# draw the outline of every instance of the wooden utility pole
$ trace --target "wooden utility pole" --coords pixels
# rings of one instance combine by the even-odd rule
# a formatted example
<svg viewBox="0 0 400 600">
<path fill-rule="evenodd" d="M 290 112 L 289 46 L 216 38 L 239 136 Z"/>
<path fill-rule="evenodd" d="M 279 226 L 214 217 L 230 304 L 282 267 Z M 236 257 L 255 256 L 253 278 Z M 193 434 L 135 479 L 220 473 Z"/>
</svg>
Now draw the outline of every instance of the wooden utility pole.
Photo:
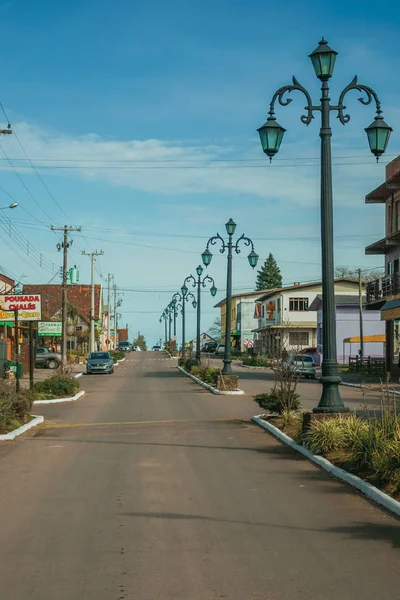
<svg viewBox="0 0 400 600">
<path fill-rule="evenodd" d="M 364 356 L 364 350 L 363 327 L 363 303 L 362 274 L 362 270 L 358 268 L 359 282 L 359 327 L 360 337 L 360 358 L 362 359 Z"/>
<path fill-rule="evenodd" d="M 99 252 L 96 251 L 89 253 L 82 251 L 82 255 L 86 255 L 91 257 L 91 302 L 90 325 L 90 336 L 89 353 L 96 351 L 95 344 L 95 286 L 94 282 L 95 268 L 95 263 L 96 257 L 105 254 L 102 250 Z"/>
<path fill-rule="evenodd" d="M 58 243 L 57 246 L 58 251 L 63 250 L 63 260 L 62 283 L 62 336 L 61 357 L 62 367 L 64 368 L 66 364 L 67 354 L 67 278 L 68 274 L 67 267 L 67 256 L 68 248 L 73 244 L 73 240 L 68 241 L 68 236 L 69 232 L 80 232 L 82 228 L 76 228 L 66 225 L 60 229 L 51 225 L 51 230 L 56 231 L 62 231 L 64 236 L 62 243 Z"/>
<path fill-rule="evenodd" d="M 114 350 L 118 349 L 117 348 L 116 338 L 117 332 L 117 288 L 115 282 L 113 286 L 114 294 Z"/>
<path fill-rule="evenodd" d="M 107 350 L 110 351 L 111 349 L 110 329 L 111 325 L 111 297 L 110 293 L 111 279 L 111 275 L 112 274 L 108 273 L 108 296 L 107 305 L 108 309 L 107 328 Z"/>
</svg>

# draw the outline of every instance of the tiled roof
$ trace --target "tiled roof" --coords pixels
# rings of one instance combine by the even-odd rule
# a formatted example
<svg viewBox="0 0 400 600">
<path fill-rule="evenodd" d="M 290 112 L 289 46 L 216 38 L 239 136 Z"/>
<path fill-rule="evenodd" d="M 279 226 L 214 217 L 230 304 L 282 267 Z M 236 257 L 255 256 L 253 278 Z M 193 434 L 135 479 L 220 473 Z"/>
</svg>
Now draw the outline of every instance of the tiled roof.
<svg viewBox="0 0 400 600">
<path fill-rule="evenodd" d="M 30 294 L 41 294 L 42 308 L 42 319 L 46 320 L 50 319 L 61 310 L 62 286 L 58 284 L 27 284 L 23 286 L 23 293 Z M 73 307 L 86 322 L 90 323 L 91 285 L 83 285 L 77 284 L 67 286 L 67 301 L 69 305 Z M 96 320 L 101 318 L 100 313 L 101 285 L 95 284 L 95 316 Z"/>
</svg>

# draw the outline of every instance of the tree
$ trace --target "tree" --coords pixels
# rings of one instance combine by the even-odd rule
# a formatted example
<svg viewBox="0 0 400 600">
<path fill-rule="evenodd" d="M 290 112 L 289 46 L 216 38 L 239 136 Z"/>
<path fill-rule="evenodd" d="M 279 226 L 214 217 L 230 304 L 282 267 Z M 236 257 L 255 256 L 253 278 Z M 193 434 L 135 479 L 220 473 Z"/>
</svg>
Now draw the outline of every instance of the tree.
<svg viewBox="0 0 400 600">
<path fill-rule="evenodd" d="M 209 335 L 217 341 L 219 342 L 221 338 L 221 321 L 220 317 L 216 317 L 213 323 L 207 332 L 208 334 Z"/>
<path fill-rule="evenodd" d="M 142 351 L 146 351 L 147 350 L 147 346 L 146 341 L 143 335 L 139 334 L 135 340 L 133 342 L 133 346 L 138 346 Z"/>
<path fill-rule="evenodd" d="M 359 277 L 359 268 L 345 266 L 343 265 L 339 265 L 335 267 L 335 279 L 346 278 L 358 281 Z M 364 283 L 380 278 L 384 275 L 384 271 L 383 266 L 381 269 L 377 268 L 371 269 L 361 269 L 362 273 L 362 279 Z"/>
<path fill-rule="evenodd" d="M 276 288 L 282 287 L 282 276 L 279 268 L 275 259 L 271 252 L 268 257 L 265 261 L 262 267 L 258 272 L 256 282 L 256 291 L 266 290 Z"/>
</svg>

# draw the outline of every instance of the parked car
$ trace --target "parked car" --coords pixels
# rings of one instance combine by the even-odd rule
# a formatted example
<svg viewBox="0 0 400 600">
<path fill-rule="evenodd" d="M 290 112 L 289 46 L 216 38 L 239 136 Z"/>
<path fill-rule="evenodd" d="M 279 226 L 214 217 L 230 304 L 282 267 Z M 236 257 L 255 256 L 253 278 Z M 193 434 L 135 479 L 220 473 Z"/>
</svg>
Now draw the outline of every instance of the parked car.
<svg viewBox="0 0 400 600">
<path fill-rule="evenodd" d="M 161 351 L 161 346 L 159 345 L 155 345 L 152 347 L 152 351 Z"/>
<path fill-rule="evenodd" d="M 132 345 L 128 342 L 122 341 L 118 343 L 118 350 L 120 351 L 127 352 L 131 352 L 132 348 Z"/>
<path fill-rule="evenodd" d="M 35 363 L 35 367 L 42 367 L 51 369 L 55 369 L 59 367 L 61 363 L 61 355 L 57 353 L 51 351 L 46 347 L 41 347 L 36 349 Z"/>
<path fill-rule="evenodd" d="M 132 346 L 132 350 L 135 351 L 141 351 L 141 348 L 139 346 L 135 345 L 136 346 Z"/>
<path fill-rule="evenodd" d="M 86 370 L 87 374 L 96 373 L 105 373 L 112 374 L 114 371 L 114 365 L 113 360 L 109 352 L 92 352 L 87 359 L 87 366 Z"/>
<path fill-rule="evenodd" d="M 218 346 L 218 342 L 214 342 L 210 341 L 208 342 L 206 342 L 201 348 L 201 352 L 207 353 L 211 353 L 215 352 L 215 351 Z"/>
<path fill-rule="evenodd" d="M 316 375 L 316 367 L 312 356 L 308 354 L 291 354 L 289 357 L 288 362 L 290 369 L 296 372 L 296 374 L 303 375 L 307 378 L 311 378 L 315 379 Z"/>
<path fill-rule="evenodd" d="M 225 344 L 218 344 L 214 352 L 214 355 L 221 356 L 223 356 L 225 352 Z"/>
</svg>

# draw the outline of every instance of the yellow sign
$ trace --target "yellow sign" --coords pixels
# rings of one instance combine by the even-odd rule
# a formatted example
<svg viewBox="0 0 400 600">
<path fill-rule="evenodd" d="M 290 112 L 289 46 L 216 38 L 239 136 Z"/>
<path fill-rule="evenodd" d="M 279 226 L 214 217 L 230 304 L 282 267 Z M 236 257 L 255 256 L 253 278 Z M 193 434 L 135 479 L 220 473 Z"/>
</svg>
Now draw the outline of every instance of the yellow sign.
<svg viewBox="0 0 400 600">
<path fill-rule="evenodd" d="M 400 307 L 384 310 L 381 311 L 381 320 L 388 320 L 399 319 L 400 317 Z"/>
</svg>

